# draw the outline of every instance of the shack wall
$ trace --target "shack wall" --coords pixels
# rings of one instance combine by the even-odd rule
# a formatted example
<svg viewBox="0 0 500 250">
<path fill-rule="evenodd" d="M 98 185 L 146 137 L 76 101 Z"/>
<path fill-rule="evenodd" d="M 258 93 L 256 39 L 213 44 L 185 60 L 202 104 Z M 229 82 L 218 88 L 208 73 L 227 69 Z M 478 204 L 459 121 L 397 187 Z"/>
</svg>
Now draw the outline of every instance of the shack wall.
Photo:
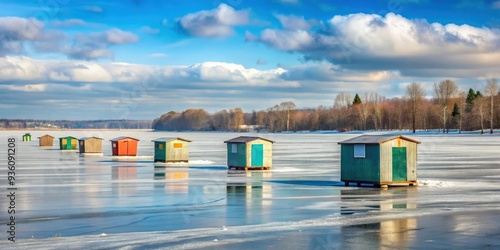
<svg viewBox="0 0 500 250">
<path fill-rule="evenodd" d="M 341 144 L 341 181 L 350 181 L 369 182 L 373 182 L 377 183 L 380 182 L 380 149 L 379 145 L 365 145 L 365 158 L 354 158 L 354 144 Z"/>
<path fill-rule="evenodd" d="M 381 172 L 381 182 L 392 182 L 392 172 L 393 168 L 392 164 L 393 160 L 392 153 L 392 147 L 406 147 L 407 173 L 407 181 L 417 181 L 417 143 L 409 141 L 399 138 L 392 140 L 386 142 L 380 145 L 381 151 L 380 150 L 381 160 L 380 164 Z"/>
</svg>

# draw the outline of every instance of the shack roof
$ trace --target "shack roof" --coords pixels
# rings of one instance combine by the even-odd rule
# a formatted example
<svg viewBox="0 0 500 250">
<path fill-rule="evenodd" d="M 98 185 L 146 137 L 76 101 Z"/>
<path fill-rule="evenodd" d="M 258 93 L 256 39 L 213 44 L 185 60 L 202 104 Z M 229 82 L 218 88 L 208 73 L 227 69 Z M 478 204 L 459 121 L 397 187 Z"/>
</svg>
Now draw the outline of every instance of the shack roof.
<svg viewBox="0 0 500 250">
<path fill-rule="evenodd" d="M 104 140 L 102 138 L 96 137 L 83 137 L 77 140 L 81 141 L 85 141 L 84 140 L 95 138 L 94 139 Z"/>
<path fill-rule="evenodd" d="M 48 137 L 55 138 L 52 136 L 47 134 L 39 137 L 38 138 L 44 137 Z"/>
<path fill-rule="evenodd" d="M 138 141 L 140 140 L 132 137 L 124 136 L 120 136 L 122 137 L 118 137 L 110 140 L 111 141 L 118 141 L 122 140 L 129 139 L 137 141 Z"/>
<path fill-rule="evenodd" d="M 388 141 L 390 141 L 398 138 L 420 144 L 420 141 L 418 141 L 408 137 L 400 135 L 361 135 L 361 136 L 353 138 L 340 142 L 337 143 L 340 144 L 382 144 Z"/>
<path fill-rule="evenodd" d="M 66 136 L 58 138 L 61 139 L 67 139 L 65 138 L 78 139 L 76 137 L 70 136 Z"/>
<path fill-rule="evenodd" d="M 161 137 L 163 138 L 158 138 L 151 141 L 154 142 L 167 142 L 175 140 L 179 140 L 187 142 L 192 142 L 189 140 L 177 137 Z"/>
<path fill-rule="evenodd" d="M 258 137 L 245 136 L 241 136 L 223 142 L 226 143 L 245 143 L 260 139 L 263 140 L 267 141 L 271 143 L 273 143 L 275 142 L 264 138 Z"/>
</svg>

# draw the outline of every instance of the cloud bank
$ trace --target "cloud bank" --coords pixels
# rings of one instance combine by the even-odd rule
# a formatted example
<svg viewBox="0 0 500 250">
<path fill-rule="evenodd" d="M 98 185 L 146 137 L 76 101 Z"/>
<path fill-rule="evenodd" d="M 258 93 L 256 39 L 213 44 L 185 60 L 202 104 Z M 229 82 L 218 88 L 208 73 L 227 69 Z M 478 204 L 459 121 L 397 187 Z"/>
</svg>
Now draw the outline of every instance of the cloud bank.
<svg viewBox="0 0 500 250">
<path fill-rule="evenodd" d="M 189 35 L 200 37 L 226 37 L 234 34 L 234 27 L 240 25 L 244 25 L 249 23 L 249 12 L 245 10 L 236 10 L 230 6 L 222 3 L 215 9 L 202 11 L 189 14 L 179 19 L 177 22 L 179 29 Z"/>
</svg>

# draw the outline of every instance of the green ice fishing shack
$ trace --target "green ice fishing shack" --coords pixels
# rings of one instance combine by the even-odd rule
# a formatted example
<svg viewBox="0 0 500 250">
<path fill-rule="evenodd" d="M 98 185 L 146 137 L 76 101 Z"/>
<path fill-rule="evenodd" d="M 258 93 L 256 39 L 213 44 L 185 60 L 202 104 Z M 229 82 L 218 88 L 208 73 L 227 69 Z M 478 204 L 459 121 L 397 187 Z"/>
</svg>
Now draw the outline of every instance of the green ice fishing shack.
<svg viewBox="0 0 500 250">
<path fill-rule="evenodd" d="M 411 138 L 400 135 L 363 135 L 340 142 L 341 150 L 340 156 L 341 180 L 347 187 L 351 183 L 355 183 L 359 186 L 363 183 L 367 183 L 382 187 L 397 185 L 417 185 L 417 146 L 420 142 Z"/>
<path fill-rule="evenodd" d="M 244 136 L 240 136 L 223 142 L 227 144 L 227 163 L 229 169 L 245 169 L 243 170 L 254 169 L 269 170 L 272 166 L 272 147 L 273 141 L 259 137 Z"/>
<path fill-rule="evenodd" d="M 153 140 L 154 144 L 154 162 L 188 162 L 189 158 L 189 150 L 188 146 L 191 141 L 186 139 L 178 138 L 170 138 L 164 137 Z"/>
<path fill-rule="evenodd" d="M 22 138 L 24 142 L 30 142 L 32 137 L 30 134 L 31 133 L 25 133 Z"/>
<path fill-rule="evenodd" d="M 60 137 L 59 140 L 60 150 L 76 150 L 77 146 L 77 143 L 78 139 L 74 137 L 70 136 L 65 136 L 67 137 Z"/>
</svg>

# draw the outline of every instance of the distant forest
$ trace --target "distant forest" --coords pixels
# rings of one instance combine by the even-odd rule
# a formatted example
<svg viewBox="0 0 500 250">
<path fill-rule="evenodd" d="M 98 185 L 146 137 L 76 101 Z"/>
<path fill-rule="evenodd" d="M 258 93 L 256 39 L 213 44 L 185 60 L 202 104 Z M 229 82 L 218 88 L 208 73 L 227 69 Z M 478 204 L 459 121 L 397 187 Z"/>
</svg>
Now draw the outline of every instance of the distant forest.
<svg viewBox="0 0 500 250">
<path fill-rule="evenodd" d="M 65 120 L 43 120 L 21 119 L 0 119 L 0 129 L 151 129 L 151 121 L 147 120 L 83 120 L 79 121 Z"/>
<path fill-rule="evenodd" d="M 245 113 L 241 108 L 222 110 L 212 114 L 202 109 L 189 109 L 182 112 L 171 111 L 154 120 L 151 127 L 156 130 L 179 131 L 266 131 L 274 132 L 285 131 L 305 131 L 328 130 L 348 131 L 353 130 L 424 130 L 439 130 L 446 133 L 451 130 L 462 131 L 480 130 L 482 132 L 493 132 L 493 128 L 500 128 L 500 123 L 498 86 L 496 79 L 490 79 L 487 83 L 483 93 L 479 90 L 470 89 L 466 92 L 460 91 L 456 83 L 451 80 L 444 80 L 434 85 L 434 97 L 425 99 L 425 92 L 421 83 L 412 83 L 407 86 L 405 97 L 389 99 L 377 93 L 366 93 L 362 95 L 355 94 L 341 93 L 336 96 L 332 106 L 321 106 L 311 109 L 298 109 L 293 102 L 284 102 L 264 110 L 255 111 Z"/>
</svg>

